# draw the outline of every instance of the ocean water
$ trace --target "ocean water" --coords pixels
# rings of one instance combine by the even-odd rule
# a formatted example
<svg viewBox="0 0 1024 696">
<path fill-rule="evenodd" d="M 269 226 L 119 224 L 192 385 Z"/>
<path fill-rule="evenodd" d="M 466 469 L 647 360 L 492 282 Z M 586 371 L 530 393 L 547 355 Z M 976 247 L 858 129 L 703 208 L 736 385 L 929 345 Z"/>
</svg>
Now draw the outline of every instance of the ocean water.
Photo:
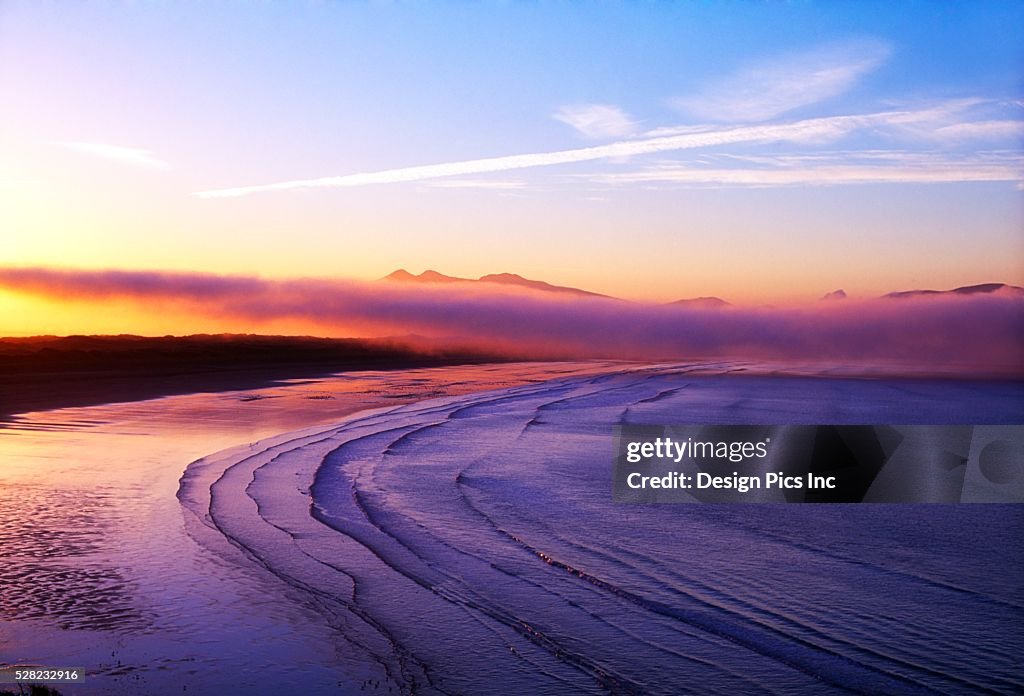
<svg viewBox="0 0 1024 696">
<path fill-rule="evenodd" d="M 213 693 L 290 694 L 306 683 L 327 694 L 340 683 L 345 694 L 356 677 L 339 669 L 335 651 L 336 631 L 283 587 L 279 580 L 227 542 L 198 544 L 189 527 L 195 516 L 178 501 L 179 480 L 189 463 L 210 452 L 320 423 L 326 427 L 362 410 L 609 369 L 605 364 L 525 363 L 346 373 L 320 380 L 288 380 L 278 386 L 246 391 L 191 394 L 134 402 L 24 414 L 0 427 L 0 665 L 84 668 L 84 683 L 58 685 L 62 695 Z"/>
<path fill-rule="evenodd" d="M 330 633 L 338 684 L 308 679 L 309 692 L 392 693 L 781 693 L 1022 693 L 1024 684 L 1024 509 L 1017 505 L 852 505 L 820 506 L 624 505 L 611 502 L 612 427 L 624 423 L 1024 423 L 1024 390 L 1014 383 L 735 374 L 728 366 L 634 366 L 481 393 L 441 398 L 360 414 L 337 425 L 293 432 L 202 459 L 187 468 L 178 494 L 199 545 L 228 548 L 276 579 L 285 594 Z"/>
</svg>

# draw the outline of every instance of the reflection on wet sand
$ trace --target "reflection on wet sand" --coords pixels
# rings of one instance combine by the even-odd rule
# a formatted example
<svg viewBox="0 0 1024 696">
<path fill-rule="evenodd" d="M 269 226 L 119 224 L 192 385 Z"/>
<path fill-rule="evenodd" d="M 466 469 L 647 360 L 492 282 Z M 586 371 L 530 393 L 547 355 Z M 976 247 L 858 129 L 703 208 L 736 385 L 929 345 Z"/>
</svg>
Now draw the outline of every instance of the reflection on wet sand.
<svg viewBox="0 0 1024 696">
<path fill-rule="evenodd" d="M 77 665 L 112 678 L 61 687 L 62 694 L 137 693 L 139 688 L 178 691 L 188 684 L 204 683 L 211 690 L 238 687 L 238 674 L 247 674 L 265 690 L 284 689 L 300 680 L 335 681 L 331 635 L 311 609 L 290 603 L 270 576 L 202 548 L 189 536 L 176 494 L 178 481 L 189 462 L 213 451 L 290 430 L 332 422 L 358 411 L 608 369 L 605 363 L 526 363 L 350 373 L 319 380 L 294 380 L 282 386 L 247 391 L 175 396 L 146 401 L 23 414 L 0 430 L 0 664 Z"/>
</svg>

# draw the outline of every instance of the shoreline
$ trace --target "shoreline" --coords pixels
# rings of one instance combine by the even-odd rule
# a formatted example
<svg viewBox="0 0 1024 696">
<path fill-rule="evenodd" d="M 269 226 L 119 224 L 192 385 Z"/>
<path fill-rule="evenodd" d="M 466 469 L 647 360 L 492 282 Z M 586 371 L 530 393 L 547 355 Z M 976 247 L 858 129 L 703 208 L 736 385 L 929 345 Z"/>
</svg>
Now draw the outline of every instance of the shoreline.
<svg viewBox="0 0 1024 696">
<path fill-rule="evenodd" d="M 0 429 L 19 414 L 52 409 L 137 401 L 166 396 L 278 387 L 297 379 L 321 379 L 344 371 L 397 370 L 504 362 L 508 359 L 457 350 L 435 353 L 385 341 L 277 336 L 197 335 L 181 337 L 99 336 L 37 337 L 26 339 L 0 339 Z"/>
<path fill-rule="evenodd" d="M 960 394 L 955 385 L 933 385 L 927 393 L 909 394 L 867 381 L 828 383 L 824 392 L 809 378 L 764 377 L 760 384 L 719 376 L 699 385 L 686 368 L 618 371 L 451 398 L 423 400 L 319 429 L 301 429 L 206 456 L 187 468 L 177 496 L 196 522 L 196 541 L 212 550 L 245 548 L 247 561 L 266 571 L 308 604 L 329 607 L 325 615 L 346 617 L 336 637 L 352 660 L 343 666 L 355 684 L 373 664 L 389 666 L 371 679 L 400 690 L 431 675 L 457 692 L 479 692 L 490 673 L 522 694 L 569 685 L 580 694 L 619 683 L 656 694 L 662 684 L 701 680 L 722 692 L 745 686 L 743 676 L 801 694 L 857 688 L 889 693 L 907 687 L 942 691 L 989 668 L 1004 680 L 1014 678 L 1005 661 L 1013 650 L 998 639 L 978 669 L 945 658 L 919 667 L 901 660 L 900 645 L 943 652 L 942 634 L 925 609 L 936 601 L 956 603 L 963 636 L 1011 637 L 1010 620 L 991 604 L 1013 602 L 1012 574 L 975 571 L 993 568 L 1007 539 L 974 536 L 997 520 L 1010 529 L 1021 521 L 981 505 L 951 513 L 949 506 L 622 506 L 606 497 L 606 436 L 615 423 L 656 424 L 683 410 L 716 423 L 740 412 L 755 413 L 766 396 L 796 423 L 828 411 L 844 424 L 859 422 L 864 404 L 895 411 L 899 420 L 965 420 L 1006 398 L 1002 391 Z M 856 636 L 884 624 L 885 611 L 897 611 L 902 624 L 875 654 L 857 650 Z M 774 560 L 781 555 L 812 579 L 807 590 Z M 692 554 L 692 539 L 674 533 L 682 523 L 694 529 L 707 554 Z M 854 591 L 863 610 L 851 612 L 829 597 Z M 874 542 L 879 534 L 907 541 L 893 553 Z M 949 571 L 943 561 L 956 551 L 969 571 Z M 629 634 L 616 629 L 624 614 L 645 630 Z M 941 405 L 961 395 L 959 416 L 950 418 Z M 666 659 L 661 645 L 681 645 L 679 659 Z M 922 586 L 919 563 L 938 579 Z M 707 648 L 718 639 L 729 641 L 728 650 Z M 893 609 L 891 594 L 907 599 Z M 724 588 L 709 598 L 703 587 Z M 583 633 L 605 640 L 580 641 Z M 736 549 L 757 550 L 743 558 Z"/>
<path fill-rule="evenodd" d="M 142 401 L 164 397 L 264 389 L 286 386 L 303 380 L 316 381 L 351 372 L 397 371 L 430 368 L 523 363 L 554 364 L 565 362 L 642 364 L 638 362 L 595 359 L 574 361 L 480 358 L 423 358 L 417 359 L 385 359 L 343 363 L 317 363 L 277 364 L 228 368 L 218 365 L 192 369 L 130 370 L 79 371 L 17 374 L 0 374 L 0 431 L 17 423 L 23 414 L 67 408 L 89 407 Z M 784 370 L 762 366 L 729 371 L 734 375 L 812 377 L 822 380 L 876 380 L 881 379 L 910 382 L 1021 383 L 1024 378 L 1017 376 L 958 374 L 890 374 L 884 371 L 876 374 L 859 370 L 844 371 L 840 366 L 828 371 L 820 371 L 808 366 Z"/>
<path fill-rule="evenodd" d="M 213 368 L 189 370 L 169 370 L 161 373 L 124 371 L 120 372 L 108 371 L 85 373 L 55 373 L 0 376 L 0 429 L 8 426 L 24 414 L 66 408 L 99 406 L 140 401 L 170 396 L 263 389 L 293 384 L 295 380 L 318 380 L 346 372 L 361 371 L 395 371 L 424 368 L 501 363 L 491 360 L 423 360 L 416 361 L 387 361 L 321 365 L 279 365 L 230 369 Z"/>
<path fill-rule="evenodd" d="M 310 337 L 242 335 L 197 335 L 177 337 L 145 337 L 124 335 L 12 338 L 0 338 L 0 430 L 18 421 L 20 415 L 38 411 L 131 402 L 168 396 L 272 388 L 306 379 L 319 380 L 344 372 L 385 371 L 523 362 L 554 364 L 567 361 L 577 363 L 668 364 L 687 362 L 698 368 L 723 369 L 732 374 L 810 376 L 820 379 L 885 379 L 911 382 L 937 380 L 955 382 L 1022 382 L 1022 374 L 997 374 L 961 369 L 925 370 L 893 365 L 863 366 L 795 361 L 788 362 L 692 356 L 684 360 L 628 361 L 603 358 L 532 358 L 489 355 L 462 349 L 435 352 L 388 340 L 314 338 Z"/>
<path fill-rule="evenodd" d="M 195 393 L 132 403 L 117 403 L 27 415 L 0 432 L 0 457 L 6 464 L 0 475 L 0 518 L 9 540 L 0 554 L 0 663 L 71 664 L 85 667 L 90 679 L 69 687 L 72 694 L 174 693 L 204 684 L 207 692 L 235 692 L 253 662 L 265 665 L 253 687 L 284 693 L 299 679 L 319 684 L 357 683 L 371 676 L 367 665 L 354 664 L 350 670 L 337 664 L 335 629 L 321 624 L 321 615 L 289 597 L 275 577 L 248 562 L 234 546 L 212 552 L 195 541 L 196 530 L 177 495 L 182 475 L 190 463 L 225 449 L 243 448 L 297 429 L 328 427 L 375 409 L 385 410 L 439 396 L 455 396 L 599 371 L 608 365 L 568 363 L 508 363 L 366 371 L 240 393 Z M 272 608 L 252 612 L 248 602 L 255 597 Z M 217 648 L 198 652 L 194 646 L 204 641 Z M 302 654 L 302 666 L 281 656 Z M 189 670 L 174 669 L 187 662 Z"/>
</svg>

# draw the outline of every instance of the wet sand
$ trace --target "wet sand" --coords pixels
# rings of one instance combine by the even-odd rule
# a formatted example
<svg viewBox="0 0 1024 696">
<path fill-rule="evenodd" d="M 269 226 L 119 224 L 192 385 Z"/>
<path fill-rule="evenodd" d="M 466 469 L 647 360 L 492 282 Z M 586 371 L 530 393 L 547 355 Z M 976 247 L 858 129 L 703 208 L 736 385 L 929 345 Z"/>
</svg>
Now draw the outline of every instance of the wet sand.
<svg viewBox="0 0 1024 696">
<path fill-rule="evenodd" d="M 481 355 L 455 351 L 422 351 L 384 339 L 331 339 L 307 337 L 240 335 L 197 335 L 180 337 L 92 336 L 0 338 L 0 427 L 13 414 L 50 409 L 142 400 L 168 395 L 264 388 L 284 384 L 287 380 L 324 377 L 343 371 L 388 369 L 392 370 L 488 362 Z"/>
<path fill-rule="evenodd" d="M 705 422 L 1022 422 L 1021 383 L 756 374 L 736 363 L 644 366 L 616 363 L 519 363 L 352 373 L 255 390 L 200 394 L 25 414 L 0 431 L 0 664 L 82 668 L 91 676 L 81 685 L 60 685 L 63 694 L 486 693 L 499 684 L 516 693 L 677 693 L 678 684 L 701 684 L 704 693 L 1016 692 L 1024 683 L 1016 655 L 1021 623 L 1020 506 L 625 506 L 612 503 L 610 489 L 611 428 L 617 423 Z"/>
<path fill-rule="evenodd" d="M 362 371 L 316 380 L 295 380 L 264 389 L 183 395 L 143 401 L 28 413 L 16 417 L 0 434 L 0 663 L 80 667 L 97 676 L 81 685 L 60 685 L 63 694 L 117 694 L 236 691 L 241 682 L 257 686 L 258 693 L 291 693 L 299 683 L 359 684 L 361 675 L 338 672 L 336 645 L 316 606 L 284 596 L 279 581 L 229 545 L 215 551 L 194 542 L 176 493 L 186 465 L 203 455 L 291 430 L 336 422 L 358 411 L 608 369 L 606 364 L 549 363 L 457 366 L 396 371 Z"/>
</svg>

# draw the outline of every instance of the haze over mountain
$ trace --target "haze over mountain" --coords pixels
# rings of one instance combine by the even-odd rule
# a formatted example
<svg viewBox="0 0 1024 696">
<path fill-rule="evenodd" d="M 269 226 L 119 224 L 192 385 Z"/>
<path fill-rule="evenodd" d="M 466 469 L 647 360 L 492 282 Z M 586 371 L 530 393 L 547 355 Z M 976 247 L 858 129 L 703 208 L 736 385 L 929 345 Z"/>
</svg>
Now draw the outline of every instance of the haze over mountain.
<svg viewBox="0 0 1024 696">
<path fill-rule="evenodd" d="M 484 275 L 476 279 L 449 276 L 433 270 L 426 270 L 417 275 L 401 268 L 380 279 L 387 281 L 430 284 L 452 284 L 457 283 L 480 284 L 495 284 L 527 288 L 544 292 L 611 299 L 622 299 L 573 287 L 555 285 L 541 280 L 528 279 L 514 273 L 498 273 Z M 946 290 L 925 289 L 890 292 L 880 297 L 894 299 L 903 299 L 915 297 L 932 297 L 992 294 L 1011 296 L 1024 296 L 1024 288 L 1004 283 L 985 283 Z M 715 296 L 703 296 L 694 298 L 685 298 L 665 303 L 665 305 L 707 309 L 733 307 L 732 303 Z M 850 296 L 841 288 L 819 297 L 823 301 L 847 300 Z"/>
<path fill-rule="evenodd" d="M 997 294 L 1007 296 L 1020 297 L 1024 296 L 1024 288 L 1003 283 L 987 283 L 960 287 L 954 289 L 941 291 L 928 289 L 893 292 L 885 294 L 884 298 L 901 299 L 932 296 Z"/>
<path fill-rule="evenodd" d="M 381 279 L 391 281 L 425 283 L 489 283 L 516 286 L 547 292 L 579 295 L 584 296 L 609 298 L 609 296 L 566 286 L 558 286 L 542 281 L 528 279 L 513 273 L 506 273 L 488 274 L 476 279 L 463 278 L 450 276 L 431 270 L 427 270 L 418 275 L 414 275 L 403 269 L 399 269 Z"/>
<path fill-rule="evenodd" d="M 830 292 L 826 294 L 819 299 L 829 301 L 842 300 L 847 299 L 848 295 L 843 289 L 837 289 L 837 290 Z"/>
<path fill-rule="evenodd" d="M 411 273 L 403 269 L 398 269 L 380 280 L 420 283 L 489 283 L 522 287 L 544 292 L 622 300 L 603 294 L 571 287 L 555 285 L 544 281 L 528 279 L 514 273 L 498 273 L 484 275 L 477 279 L 462 278 L 446 275 L 433 270 L 427 270 L 417 275 Z M 719 308 L 731 306 L 729 302 L 715 296 L 703 296 L 703 297 L 680 299 L 665 304 L 702 308 Z"/>
<path fill-rule="evenodd" d="M 670 305 L 676 305 L 689 307 L 712 308 L 719 308 L 731 306 L 731 303 L 714 296 L 705 296 L 702 297 L 682 299 L 667 303 Z"/>
</svg>

